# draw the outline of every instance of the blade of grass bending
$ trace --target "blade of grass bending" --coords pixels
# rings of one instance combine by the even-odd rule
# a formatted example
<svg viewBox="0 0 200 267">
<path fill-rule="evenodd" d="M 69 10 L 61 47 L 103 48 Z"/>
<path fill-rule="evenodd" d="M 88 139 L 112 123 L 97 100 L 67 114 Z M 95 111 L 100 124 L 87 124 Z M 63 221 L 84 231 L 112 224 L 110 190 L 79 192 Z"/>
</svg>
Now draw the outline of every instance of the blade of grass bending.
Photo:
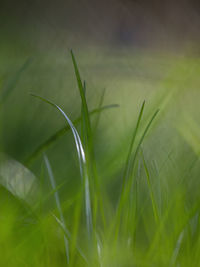
<svg viewBox="0 0 200 267">
<path fill-rule="evenodd" d="M 27 68 L 30 64 L 31 62 L 31 58 L 28 58 L 21 67 L 14 75 L 5 87 L 3 88 L 2 93 L 0 97 L 0 104 L 2 104 L 4 102 L 11 92 L 15 87 L 21 75 Z"/>
<path fill-rule="evenodd" d="M 147 180 L 148 188 L 149 188 L 150 196 L 152 204 L 153 210 L 155 221 L 158 225 L 159 219 L 159 215 L 155 199 L 154 195 L 153 190 L 150 179 L 150 174 L 144 157 L 143 150 L 141 153 L 142 158 L 145 171 Z"/>
<path fill-rule="evenodd" d="M 153 122 L 159 111 L 160 110 L 156 110 L 156 111 L 151 118 L 144 131 L 139 141 L 134 154 L 131 166 L 130 167 L 130 176 L 131 178 L 132 174 L 135 164 L 136 159 L 142 143 L 150 127 Z M 130 178 L 126 187 L 126 189 L 124 193 L 125 200 L 128 197 L 125 195 L 128 195 L 133 182 L 133 177 L 131 180 Z"/>
<path fill-rule="evenodd" d="M 131 142 L 130 144 L 128 153 L 125 165 L 123 177 L 122 192 L 124 191 L 125 184 L 128 178 L 129 172 L 130 172 L 131 156 L 133 148 L 133 147 L 138 130 L 140 124 L 144 109 L 145 103 L 145 101 L 143 101 L 142 107 L 141 107 L 137 122 L 135 129 L 132 136 Z"/>
<path fill-rule="evenodd" d="M 134 131 L 132 135 L 132 138 L 130 143 L 128 152 L 125 164 L 122 183 L 121 196 L 124 194 L 125 186 L 128 178 L 130 174 L 131 157 L 133 148 L 137 134 L 142 117 L 144 110 L 145 105 L 145 101 L 143 101 L 138 117 L 136 125 Z M 118 221 L 116 228 L 118 229 L 117 232 L 118 234 L 120 222 L 120 219 L 117 219 L 117 223 Z M 131 212 L 131 207 L 128 207 L 127 210 L 127 213 L 131 213 L 128 210 L 128 208 L 129 208 Z M 131 218 L 131 215 L 129 214 L 127 214 L 128 218 Z"/>
<path fill-rule="evenodd" d="M 27 166 L 28 166 L 38 157 L 52 145 L 67 132 L 71 129 L 69 125 L 67 125 L 59 130 L 54 134 L 48 138 L 45 142 L 38 146 L 32 154 L 25 160 L 24 164 Z M 100 108 L 94 109 L 91 111 L 89 113 L 90 116 L 97 114 L 103 111 L 112 108 L 116 108 L 120 106 L 116 104 L 112 104 L 110 105 L 104 106 Z M 77 124 L 81 121 L 81 117 L 79 117 L 73 121 L 73 124 Z"/>
<path fill-rule="evenodd" d="M 159 109 L 155 111 L 155 112 L 151 118 L 144 131 L 140 139 L 134 155 L 133 160 L 131 167 L 130 173 L 132 173 L 134 167 L 135 161 L 137 156 L 142 143 L 149 129 L 153 122 L 159 111 Z"/>
<path fill-rule="evenodd" d="M 120 226 L 122 210 L 128 197 L 130 193 L 131 188 L 133 183 L 133 178 L 131 178 L 132 174 L 135 164 L 136 159 L 141 145 L 152 123 L 157 115 L 159 111 L 160 110 L 156 110 L 156 111 L 151 118 L 144 131 L 139 141 L 134 154 L 132 162 L 130 166 L 130 172 L 129 170 L 130 177 L 126 184 L 122 193 L 121 193 L 117 211 L 116 216 L 117 216 L 117 220 L 113 220 L 117 222 L 117 225 L 115 227 L 115 240 L 117 240 L 117 238 Z"/>
<path fill-rule="evenodd" d="M 89 183 L 87 170 L 85 154 L 79 135 L 76 129 L 71 121 L 61 108 L 55 104 L 48 100 L 37 95 L 31 94 L 33 96 L 49 104 L 58 110 L 64 117 L 70 126 L 71 129 L 73 134 L 79 161 L 80 172 L 85 191 L 85 196 L 86 216 L 86 221 L 88 233 L 89 237 L 91 235 L 93 226 L 92 225 L 91 203 L 90 200 Z"/>
<path fill-rule="evenodd" d="M 65 248 L 66 255 L 67 259 L 67 263 L 69 264 L 69 244 L 68 239 L 69 235 L 70 235 L 65 223 L 65 221 L 61 206 L 59 196 L 58 191 L 55 191 L 54 195 L 56 203 L 56 204 L 59 214 L 63 227 L 65 230 L 64 238 Z M 46 155 L 44 155 L 44 160 L 48 173 L 51 185 L 54 191 L 56 188 L 56 184 L 52 170 L 50 163 Z"/>
</svg>

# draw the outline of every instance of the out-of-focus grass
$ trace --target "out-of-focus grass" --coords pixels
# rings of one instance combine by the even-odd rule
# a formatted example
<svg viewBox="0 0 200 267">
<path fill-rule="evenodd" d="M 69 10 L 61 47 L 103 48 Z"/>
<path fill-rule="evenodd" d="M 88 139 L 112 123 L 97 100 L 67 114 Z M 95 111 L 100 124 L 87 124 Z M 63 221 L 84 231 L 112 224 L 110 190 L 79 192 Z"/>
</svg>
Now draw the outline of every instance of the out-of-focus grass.
<svg viewBox="0 0 200 267">
<path fill-rule="evenodd" d="M 73 59 L 76 72 L 75 77 L 69 53 L 57 52 L 52 55 L 42 52 L 25 51 L 7 61 L 8 52 L 4 47 L 4 53 L 0 53 L 2 61 L 0 78 L 1 93 L 9 91 L 8 95 L 1 104 L 1 151 L 11 157 L 2 155 L 0 168 L 1 182 L 0 228 L 1 266 L 198 266 L 200 261 L 199 220 L 199 139 L 199 109 L 198 100 L 200 95 L 199 58 L 194 58 L 130 50 L 126 52 L 103 50 L 80 51 L 77 55 L 79 64 Z M 57 134 L 50 147 L 42 146 L 47 154 L 45 167 L 42 155 L 38 154 L 26 169 L 26 163 L 36 149 L 64 126 L 62 116 L 49 106 L 30 96 L 31 91 L 59 104 L 72 121 L 81 115 L 81 122 L 75 126 L 81 135 L 82 148 L 78 140 L 77 153 L 83 148 L 86 162 L 82 158 L 78 161 L 72 135 L 67 133 L 61 137 Z M 99 112 L 89 117 L 89 111 L 99 106 L 102 90 L 106 87 L 104 101 L 100 106 L 118 103 L 120 107 Z M 142 136 L 156 109 L 161 109 L 151 124 L 143 141 Z M 32 190 L 26 190 L 27 181 L 31 176 L 34 181 Z M 48 175 L 53 174 L 54 183 L 52 188 Z M 146 102 L 138 119 L 138 115 L 144 98 Z M 82 162 L 83 180 L 78 168 Z M 81 76 L 87 80 L 86 89 Z M 30 65 L 25 64 L 32 54 Z M 77 78 L 79 91 L 75 89 Z M 125 191 L 121 188 L 124 182 Z"/>
</svg>

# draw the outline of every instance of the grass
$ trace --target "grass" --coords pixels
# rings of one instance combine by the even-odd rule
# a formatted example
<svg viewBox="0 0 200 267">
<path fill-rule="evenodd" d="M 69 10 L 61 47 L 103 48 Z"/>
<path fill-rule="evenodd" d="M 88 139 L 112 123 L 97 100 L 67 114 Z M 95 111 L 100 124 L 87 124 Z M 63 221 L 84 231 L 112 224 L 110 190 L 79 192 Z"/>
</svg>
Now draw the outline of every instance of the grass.
<svg viewBox="0 0 200 267">
<path fill-rule="evenodd" d="M 0 167 L 1 187 L 0 245 L 1 249 L 0 266 L 36 266 L 40 267 L 53 266 L 94 266 L 107 267 L 114 266 L 200 266 L 200 239 L 199 235 L 200 227 L 199 209 L 200 205 L 199 189 L 199 168 L 198 164 L 199 148 L 199 125 L 190 115 L 183 113 L 183 119 L 177 123 L 174 119 L 175 128 L 182 145 L 176 146 L 170 151 L 168 143 L 161 144 L 171 138 L 165 127 L 165 136 L 160 136 L 159 127 L 166 123 L 164 111 L 171 101 L 178 93 L 178 87 L 166 79 L 165 84 L 169 90 L 158 96 L 151 106 L 144 101 L 138 111 L 138 116 L 134 123 L 132 133 L 118 140 L 119 145 L 114 152 L 114 159 L 104 164 L 107 155 L 100 156 L 101 150 L 96 149 L 98 131 L 101 118 L 109 109 L 114 108 L 112 112 L 120 112 L 120 107 L 115 104 L 103 106 L 105 91 L 103 91 L 97 108 L 90 111 L 87 100 L 88 89 L 81 76 L 73 51 L 70 51 L 81 102 L 81 116 L 74 120 L 65 113 L 63 108 L 44 97 L 34 94 L 33 106 L 40 102 L 47 109 L 53 107 L 53 112 L 57 112 L 66 125 L 56 130 L 42 142 L 38 142 L 34 149 L 24 160 L 24 166 L 16 160 L 2 154 Z M 66 132 L 72 132 L 73 146 L 62 155 L 62 162 L 63 168 L 67 173 L 64 179 L 60 179 L 56 173 L 59 163 L 51 160 L 51 147 L 59 143 L 62 136 L 71 141 L 70 136 L 66 136 Z M 30 64 L 28 60 L 11 79 L 2 92 L 2 106 L 12 93 L 20 77 Z M 73 157 L 76 170 L 70 171 L 68 165 L 72 164 L 71 157 Z M 108 136 L 101 142 L 100 147 L 108 146 Z M 173 109 L 171 118 L 177 114 Z M 34 175 L 35 169 L 38 175 Z"/>
</svg>

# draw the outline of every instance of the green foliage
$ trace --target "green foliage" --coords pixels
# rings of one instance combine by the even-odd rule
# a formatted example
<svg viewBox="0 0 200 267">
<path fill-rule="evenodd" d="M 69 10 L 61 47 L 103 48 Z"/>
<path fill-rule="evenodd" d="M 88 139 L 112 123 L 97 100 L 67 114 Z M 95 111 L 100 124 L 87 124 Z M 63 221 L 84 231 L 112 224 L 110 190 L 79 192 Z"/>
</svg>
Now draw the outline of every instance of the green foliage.
<svg viewBox="0 0 200 267">
<path fill-rule="evenodd" d="M 163 83 L 169 90 L 158 96 L 152 106 L 146 110 L 145 100 L 142 104 L 131 135 L 125 140 L 118 140 L 119 145 L 115 151 L 114 156 L 107 165 L 103 165 L 104 159 L 107 155 L 100 157 L 101 150 L 96 148 L 100 120 L 104 110 L 118 105 L 107 105 L 103 106 L 105 91 L 103 91 L 97 108 L 90 111 L 87 101 L 87 92 L 86 83 L 82 81 L 79 68 L 72 50 L 71 55 L 81 102 L 81 115 L 75 120 L 71 120 L 71 116 L 66 115 L 63 108 L 40 96 L 32 94 L 37 100 L 41 100 L 57 110 L 67 125 L 52 133 L 36 147 L 24 161 L 24 165 L 1 153 L 0 172 L 0 245 L 1 249 L 0 266 L 35 266 L 40 267 L 53 266 L 57 267 L 62 266 L 97 266 L 101 267 L 124 266 L 199 266 L 200 258 L 200 221 L 199 214 L 200 210 L 198 157 L 200 149 L 199 142 L 200 138 L 198 122 L 186 113 L 182 113 L 182 120 L 178 121 L 174 120 L 175 136 L 182 140 L 182 144 L 176 148 L 178 152 L 169 151 L 168 144 L 162 149 L 161 144 L 168 133 L 165 128 L 166 133 L 160 137 L 159 125 L 165 124 L 164 113 L 173 97 L 178 95 L 179 87 L 169 76 Z M 58 162 L 51 160 L 51 145 L 59 143 L 61 137 L 71 131 L 74 141 L 72 151 L 65 151 L 63 164 L 66 169 L 65 179 L 61 180 L 57 172 Z M 27 61 L 7 88 L 8 97 L 26 66 Z M 79 172 L 68 172 L 74 146 L 76 149 L 75 166 L 79 168 Z M 101 146 L 108 145 L 107 140 L 103 139 Z M 187 71 L 177 67 L 181 75 Z M 39 156 L 44 152 L 44 162 Z M 36 168 L 39 175 L 32 174 Z M 171 119 L 177 113 L 173 110 Z M 162 110 L 158 116 L 158 106 Z M 163 155 L 157 152 L 164 149 Z M 114 112 L 121 111 L 115 108 Z M 66 137 L 66 141 L 71 137 Z"/>
</svg>

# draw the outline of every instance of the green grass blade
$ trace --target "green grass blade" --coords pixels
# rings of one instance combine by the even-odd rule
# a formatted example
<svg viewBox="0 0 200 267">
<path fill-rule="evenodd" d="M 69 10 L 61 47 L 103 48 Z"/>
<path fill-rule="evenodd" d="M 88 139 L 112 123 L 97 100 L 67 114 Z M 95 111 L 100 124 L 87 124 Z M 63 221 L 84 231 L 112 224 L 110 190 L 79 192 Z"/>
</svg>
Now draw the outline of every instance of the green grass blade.
<svg viewBox="0 0 200 267">
<path fill-rule="evenodd" d="M 130 172 L 131 173 L 134 167 L 135 161 L 137 156 L 142 143 L 143 143 L 143 141 L 147 133 L 155 118 L 159 112 L 159 108 L 158 111 L 157 109 L 151 118 L 144 131 L 139 141 L 134 155 L 132 164 Z"/>
<path fill-rule="evenodd" d="M 75 142 L 78 155 L 80 171 L 82 179 L 83 177 L 83 165 L 86 163 L 85 154 L 80 138 L 77 131 L 74 126 L 70 119 L 68 117 L 60 107 L 48 100 L 39 96 L 32 94 L 31 95 L 49 104 L 58 110 L 64 116 L 68 123 L 73 134 Z"/>
<path fill-rule="evenodd" d="M 125 185 L 126 182 L 130 173 L 131 156 L 133 148 L 135 141 L 135 140 L 139 127 L 142 117 L 144 109 L 145 103 L 145 101 L 144 101 L 140 110 L 139 116 L 138 117 L 136 126 L 133 133 L 127 157 L 125 164 L 123 177 L 122 192 L 123 192 Z"/>
<path fill-rule="evenodd" d="M 88 109 L 86 100 L 85 95 L 85 91 L 86 89 L 82 83 L 80 75 L 76 61 L 72 50 L 71 49 L 71 54 L 72 60 L 74 67 L 76 77 L 78 86 L 81 99 L 82 107 L 82 114 L 86 129 L 87 133 L 87 138 L 90 138 L 91 134 L 91 126 L 90 122 Z"/>
<path fill-rule="evenodd" d="M 65 221 L 61 206 L 58 191 L 55 191 L 54 195 L 56 203 L 57 208 L 59 213 L 60 219 L 62 223 L 63 227 L 65 230 L 64 241 L 65 245 L 65 249 L 67 260 L 68 265 L 69 263 L 69 243 L 68 239 L 69 235 L 70 235 L 65 223 Z M 44 160 L 48 173 L 51 185 L 53 190 L 57 189 L 56 188 L 56 184 L 52 169 L 49 161 L 46 155 L 44 155 Z"/>
<path fill-rule="evenodd" d="M 160 110 L 156 110 L 156 111 L 151 118 L 144 131 L 139 141 L 134 154 L 133 157 L 132 161 L 130 165 L 129 175 L 128 179 L 129 178 L 120 196 L 120 197 L 117 210 L 115 223 L 115 240 L 117 240 L 118 235 L 120 227 L 122 214 L 123 210 L 124 207 L 127 202 L 128 198 L 129 198 L 131 189 L 133 185 L 133 181 L 134 177 L 132 177 L 132 175 L 136 160 L 139 150 L 144 139 L 150 127 L 153 122 L 159 111 Z M 142 115 L 143 110 L 140 111 L 141 115 Z"/>
<path fill-rule="evenodd" d="M 91 137 L 91 129 L 88 129 L 87 126 L 85 118 L 84 110 L 84 106 L 82 101 L 81 103 L 81 131 L 83 144 L 87 154 L 88 151 L 89 153 L 88 141 L 89 143 L 88 139 L 90 135 Z M 83 93 L 85 97 L 86 89 L 86 83 L 84 80 L 83 87 Z M 90 122 L 90 117 L 89 119 L 89 124 Z"/>
<path fill-rule="evenodd" d="M 36 95 L 33 94 L 31 95 L 49 104 L 58 110 L 64 117 L 70 126 L 71 129 L 73 134 L 79 161 L 80 174 L 81 174 L 82 181 L 84 185 L 85 195 L 86 218 L 86 222 L 87 226 L 88 234 L 91 235 L 93 226 L 92 225 L 92 218 L 91 205 L 90 196 L 89 181 L 86 163 L 85 151 L 84 151 L 81 140 L 77 131 L 70 119 L 68 117 L 60 107 L 52 102 L 46 99 Z"/>
<path fill-rule="evenodd" d="M 60 138 L 66 134 L 71 129 L 69 125 L 67 125 L 59 130 L 54 134 L 49 137 L 45 142 L 38 146 L 30 156 L 25 160 L 24 164 L 27 166 L 28 166 L 35 160 L 52 145 Z M 110 104 L 112 105 L 107 105 L 100 108 L 93 109 L 93 110 L 89 112 L 89 115 L 92 116 L 101 112 L 108 109 L 120 107 L 116 104 Z M 73 121 L 73 124 L 76 125 L 81 122 L 81 117 L 79 117 Z"/>
<path fill-rule="evenodd" d="M 153 211 L 155 220 L 158 225 L 159 219 L 159 215 L 155 199 L 152 186 L 151 184 L 150 175 L 146 162 L 142 151 L 141 155 L 142 154 L 143 165 L 144 165 L 147 181 L 148 186 L 150 194 L 150 196 L 152 203 Z"/>
<path fill-rule="evenodd" d="M 69 239 L 71 239 L 71 236 L 69 232 L 65 230 L 67 229 L 66 228 L 62 221 L 56 216 L 54 215 L 56 214 L 52 214 L 52 215 L 55 219 L 56 221 L 59 225 L 63 231 L 65 235 L 63 236 L 69 236 Z M 76 248 L 79 254 L 84 260 L 87 264 L 88 262 L 88 261 L 86 257 L 83 252 L 79 246 L 76 246 Z M 73 267 L 73 264 L 72 265 Z"/>
<path fill-rule="evenodd" d="M 82 118 L 82 122 L 83 136 L 85 143 L 85 149 L 87 161 L 87 167 L 89 176 L 88 177 L 88 188 L 91 188 L 92 197 L 92 201 L 94 209 L 93 212 L 93 216 L 96 212 L 98 204 L 99 203 L 102 219 L 105 223 L 104 216 L 103 205 L 102 200 L 101 193 L 98 176 L 97 174 L 95 158 L 93 142 L 93 134 L 91 128 L 91 124 L 88 109 L 85 93 L 86 91 L 86 83 L 82 84 L 81 78 L 80 75 L 76 61 L 72 50 L 71 49 L 71 53 L 73 64 L 78 86 L 81 99 L 82 109 L 81 107 Z M 97 220 L 93 217 L 93 220 L 95 221 Z"/>
</svg>

